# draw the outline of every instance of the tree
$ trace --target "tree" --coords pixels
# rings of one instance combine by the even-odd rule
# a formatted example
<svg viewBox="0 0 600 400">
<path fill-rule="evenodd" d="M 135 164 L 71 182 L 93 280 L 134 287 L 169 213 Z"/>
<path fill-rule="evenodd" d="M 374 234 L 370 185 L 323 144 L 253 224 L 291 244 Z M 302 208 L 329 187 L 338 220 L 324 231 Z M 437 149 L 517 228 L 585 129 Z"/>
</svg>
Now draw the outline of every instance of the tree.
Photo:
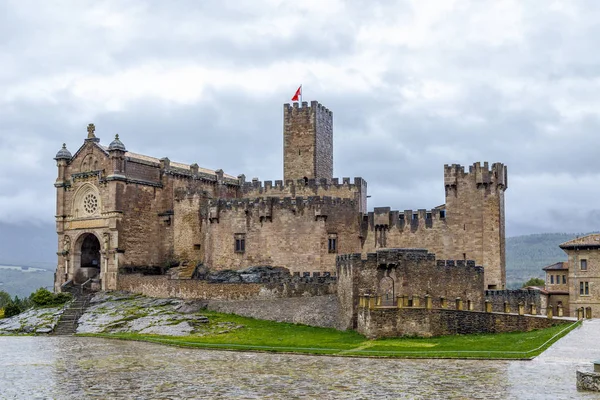
<svg viewBox="0 0 600 400">
<path fill-rule="evenodd" d="M 539 278 L 531 277 L 528 281 L 524 283 L 522 287 L 534 286 L 543 288 L 545 286 L 545 282 L 543 279 Z"/>
<path fill-rule="evenodd" d="M 7 304 L 11 303 L 12 301 L 11 297 L 7 292 L 0 290 L 0 308 L 4 308 Z"/>
</svg>

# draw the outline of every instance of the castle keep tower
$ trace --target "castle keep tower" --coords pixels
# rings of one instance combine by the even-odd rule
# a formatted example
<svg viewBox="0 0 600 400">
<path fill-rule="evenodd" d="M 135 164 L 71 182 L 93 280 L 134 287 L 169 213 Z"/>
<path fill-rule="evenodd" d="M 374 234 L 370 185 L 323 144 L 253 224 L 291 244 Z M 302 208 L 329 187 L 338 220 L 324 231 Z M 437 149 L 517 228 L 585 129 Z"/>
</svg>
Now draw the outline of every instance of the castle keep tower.
<svg viewBox="0 0 600 400">
<path fill-rule="evenodd" d="M 453 247 L 458 253 L 463 252 L 465 258 L 472 258 L 485 267 L 485 289 L 505 289 L 506 280 L 505 261 L 505 228 L 504 193 L 507 187 L 507 167 L 501 163 L 495 163 L 490 166 L 486 161 L 483 165 L 476 163 L 469 167 L 469 171 L 465 172 L 464 167 L 454 164 L 444 166 L 444 179 L 446 194 L 446 220 L 454 239 Z M 460 259 L 460 254 L 455 255 Z"/>
<path fill-rule="evenodd" d="M 312 101 L 308 107 L 308 102 L 303 102 L 301 108 L 297 103 L 284 105 L 284 180 L 313 179 L 320 179 L 325 178 L 329 180 L 333 178 L 333 113 L 316 101 Z"/>
</svg>

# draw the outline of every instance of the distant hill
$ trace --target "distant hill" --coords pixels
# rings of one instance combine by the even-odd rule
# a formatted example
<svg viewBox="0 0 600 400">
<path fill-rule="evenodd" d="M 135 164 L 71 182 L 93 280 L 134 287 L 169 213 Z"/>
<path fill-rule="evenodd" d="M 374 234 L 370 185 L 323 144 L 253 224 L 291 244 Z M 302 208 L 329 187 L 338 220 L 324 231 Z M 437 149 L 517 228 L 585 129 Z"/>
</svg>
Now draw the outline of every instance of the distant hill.
<svg viewBox="0 0 600 400">
<path fill-rule="evenodd" d="M 567 261 L 566 253 L 557 246 L 562 243 L 587 234 L 559 233 L 543 233 L 511 237 L 506 239 L 506 254 L 507 288 L 518 288 L 531 277 L 545 278 L 544 272 L 542 268 L 558 261 Z"/>
</svg>

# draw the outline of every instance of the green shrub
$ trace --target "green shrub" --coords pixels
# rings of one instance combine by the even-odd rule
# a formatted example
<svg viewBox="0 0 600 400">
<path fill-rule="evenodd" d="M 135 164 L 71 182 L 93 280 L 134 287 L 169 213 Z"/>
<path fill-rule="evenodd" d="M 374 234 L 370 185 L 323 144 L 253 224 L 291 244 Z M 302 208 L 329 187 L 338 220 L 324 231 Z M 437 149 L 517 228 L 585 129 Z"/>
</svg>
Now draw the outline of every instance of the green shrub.
<svg viewBox="0 0 600 400">
<path fill-rule="evenodd" d="M 58 305 L 64 304 L 72 298 L 71 294 L 67 293 L 62 293 L 54 294 L 46 289 L 44 288 L 40 288 L 35 292 L 31 294 L 30 299 L 33 304 L 38 307 L 42 307 Z"/>
<path fill-rule="evenodd" d="M 6 318 L 14 316 L 20 314 L 22 311 L 18 304 L 11 302 L 12 303 L 7 304 L 4 309 L 4 317 Z"/>
</svg>

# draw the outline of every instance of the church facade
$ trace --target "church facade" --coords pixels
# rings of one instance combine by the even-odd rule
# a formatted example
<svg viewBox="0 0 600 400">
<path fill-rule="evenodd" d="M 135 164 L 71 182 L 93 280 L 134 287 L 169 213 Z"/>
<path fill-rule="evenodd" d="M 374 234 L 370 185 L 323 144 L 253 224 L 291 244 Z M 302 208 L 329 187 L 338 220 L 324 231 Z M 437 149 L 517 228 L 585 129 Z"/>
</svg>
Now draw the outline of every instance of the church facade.
<svg viewBox="0 0 600 400">
<path fill-rule="evenodd" d="M 229 175 L 220 170 L 205 169 L 196 164 L 176 163 L 165 157 L 161 159 L 130 152 L 118 136 L 106 146 L 97 138 L 94 124 L 90 124 L 83 145 L 72 155 L 64 145 L 55 157 L 58 172 L 55 184 L 57 196 L 56 218 L 58 246 L 58 260 L 55 289 L 68 282 L 80 283 L 93 281 L 101 290 L 117 289 L 120 275 L 130 272 L 162 273 L 176 265 L 180 279 L 191 278 L 196 267 L 201 264 L 212 270 L 237 269 L 262 265 L 286 267 L 293 273 L 317 272 L 335 275 L 337 255 L 360 253 L 364 255 L 388 248 L 419 248 L 434 253 L 437 259 L 472 260 L 485 271 L 482 289 L 505 289 L 504 191 L 507 187 L 507 170 L 503 164 L 475 163 L 467 169 L 457 164 L 443 166 L 445 204 L 434 208 L 413 210 L 393 210 L 389 207 L 376 207 L 371 211 L 367 209 L 367 182 L 361 178 L 333 178 L 333 113 L 317 102 L 283 106 L 284 164 L 283 179 L 272 181 L 247 180 L 244 175 Z M 385 171 L 391 181 L 401 183 L 401 179 L 391 171 Z"/>
</svg>

